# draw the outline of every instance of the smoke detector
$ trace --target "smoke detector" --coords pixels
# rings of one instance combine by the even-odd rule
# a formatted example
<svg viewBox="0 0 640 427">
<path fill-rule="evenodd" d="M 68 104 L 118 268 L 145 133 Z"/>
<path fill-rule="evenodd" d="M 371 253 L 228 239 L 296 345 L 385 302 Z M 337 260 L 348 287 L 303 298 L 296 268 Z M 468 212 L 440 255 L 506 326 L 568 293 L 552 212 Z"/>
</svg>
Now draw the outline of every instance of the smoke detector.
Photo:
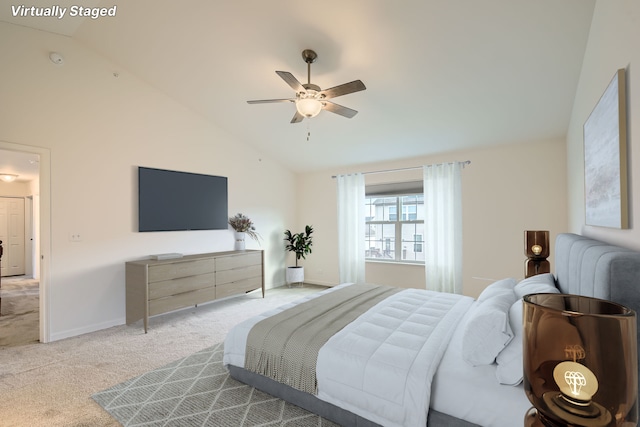
<svg viewBox="0 0 640 427">
<path fill-rule="evenodd" d="M 64 59 L 61 54 L 60 54 L 56 52 L 51 52 L 49 55 L 49 60 L 50 58 L 51 62 L 57 65 L 61 65 L 64 63 Z"/>
</svg>

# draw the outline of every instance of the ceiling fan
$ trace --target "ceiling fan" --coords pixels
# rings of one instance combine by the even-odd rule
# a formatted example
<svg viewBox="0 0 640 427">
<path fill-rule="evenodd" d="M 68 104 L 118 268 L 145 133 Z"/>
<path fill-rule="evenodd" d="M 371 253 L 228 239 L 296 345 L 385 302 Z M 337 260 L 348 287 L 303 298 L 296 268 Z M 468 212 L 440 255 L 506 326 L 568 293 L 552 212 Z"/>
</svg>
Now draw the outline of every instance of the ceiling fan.
<svg viewBox="0 0 640 427">
<path fill-rule="evenodd" d="M 285 102 L 292 102 L 296 104 L 296 111 L 290 123 L 299 123 L 305 118 L 311 118 L 317 116 L 323 108 L 328 111 L 349 118 L 355 117 L 357 111 L 329 101 L 329 99 L 367 89 L 360 79 L 354 81 L 323 90 L 318 86 L 310 82 L 310 76 L 311 64 L 317 59 L 317 55 L 315 51 L 306 48 L 302 53 L 303 60 L 307 63 L 307 84 L 301 84 L 291 73 L 284 71 L 275 71 L 296 93 L 294 98 L 259 100 L 246 101 L 250 104 Z"/>
</svg>

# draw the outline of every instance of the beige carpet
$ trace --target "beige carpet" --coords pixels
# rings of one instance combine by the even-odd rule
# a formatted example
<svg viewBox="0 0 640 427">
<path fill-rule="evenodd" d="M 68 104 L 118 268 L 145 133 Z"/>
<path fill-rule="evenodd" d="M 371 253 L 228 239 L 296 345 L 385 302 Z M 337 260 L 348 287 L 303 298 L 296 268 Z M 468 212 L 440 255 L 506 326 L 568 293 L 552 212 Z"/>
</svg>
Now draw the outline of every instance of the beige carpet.
<svg viewBox="0 0 640 427">
<path fill-rule="evenodd" d="M 265 300 L 258 292 L 150 319 L 149 333 L 145 335 L 140 322 L 130 326 L 125 325 L 47 344 L 34 344 L 0 348 L 0 423 L 3 427 L 42 426 L 88 427 L 121 425 L 90 398 L 93 394 L 223 341 L 229 329 L 240 321 L 323 288 L 306 285 L 301 288 L 279 288 L 267 290 Z"/>
<path fill-rule="evenodd" d="M 37 343 L 39 340 L 39 284 L 37 280 L 26 278 L 22 276 L 16 277 L 3 277 L 0 289 L 0 347 L 5 346 L 23 345 L 29 343 Z"/>
</svg>

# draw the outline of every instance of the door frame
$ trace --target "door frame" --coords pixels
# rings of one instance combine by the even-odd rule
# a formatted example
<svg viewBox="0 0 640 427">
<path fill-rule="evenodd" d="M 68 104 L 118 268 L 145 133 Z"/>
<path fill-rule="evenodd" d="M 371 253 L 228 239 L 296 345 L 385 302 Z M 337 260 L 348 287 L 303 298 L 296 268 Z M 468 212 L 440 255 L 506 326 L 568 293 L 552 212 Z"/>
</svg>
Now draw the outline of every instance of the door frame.
<svg viewBox="0 0 640 427">
<path fill-rule="evenodd" d="M 0 140 L 0 149 L 5 150 L 31 153 L 39 155 L 39 190 L 38 205 L 39 219 L 34 226 L 33 231 L 37 237 L 36 244 L 36 251 L 39 247 L 40 276 L 39 283 L 39 328 L 40 342 L 46 343 L 50 341 L 50 301 L 49 292 L 50 288 L 51 252 L 51 158 L 49 148 L 24 145 Z"/>
<path fill-rule="evenodd" d="M 25 203 L 25 275 L 35 279 L 37 276 L 34 271 L 34 240 L 33 217 L 33 194 L 28 196 L 24 197 Z"/>
</svg>

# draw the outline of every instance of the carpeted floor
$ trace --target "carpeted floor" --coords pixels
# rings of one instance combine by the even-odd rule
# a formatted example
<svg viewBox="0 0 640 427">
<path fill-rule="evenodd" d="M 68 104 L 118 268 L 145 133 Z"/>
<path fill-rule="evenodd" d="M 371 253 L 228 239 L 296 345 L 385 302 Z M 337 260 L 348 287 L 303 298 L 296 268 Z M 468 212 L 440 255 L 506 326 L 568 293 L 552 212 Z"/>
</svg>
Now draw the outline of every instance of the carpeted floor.
<svg viewBox="0 0 640 427">
<path fill-rule="evenodd" d="M 0 347 L 5 346 L 14 346 L 39 342 L 39 284 L 37 280 L 26 278 L 23 276 L 15 277 L 3 277 L 0 289 Z"/>
<path fill-rule="evenodd" d="M 38 343 L 0 348 L 0 426 L 5 427 L 41 426 L 54 427 L 116 427 L 122 425 L 91 398 L 96 393 L 191 355 L 223 341 L 230 328 L 245 319 L 325 288 L 305 284 L 305 287 L 268 289 L 265 298 L 258 292 L 151 318 L 148 333 L 144 333 L 141 321 L 131 325 L 123 325 L 46 344 Z"/>
<path fill-rule="evenodd" d="M 223 343 L 211 347 L 93 395 L 93 399 L 104 408 L 125 427 L 152 427 L 185 426 L 199 427 L 214 426 L 295 426 L 337 427 L 337 425 L 307 411 L 234 380 L 222 364 Z"/>
</svg>

